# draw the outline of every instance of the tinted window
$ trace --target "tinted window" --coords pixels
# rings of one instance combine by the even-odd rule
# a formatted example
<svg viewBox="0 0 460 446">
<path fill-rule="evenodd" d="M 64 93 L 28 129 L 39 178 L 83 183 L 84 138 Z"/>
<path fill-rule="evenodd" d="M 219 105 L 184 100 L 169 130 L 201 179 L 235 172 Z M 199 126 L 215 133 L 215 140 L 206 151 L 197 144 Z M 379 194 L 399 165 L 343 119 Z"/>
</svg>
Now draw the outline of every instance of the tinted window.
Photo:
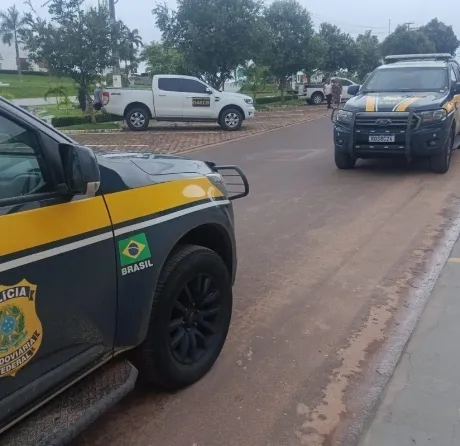
<svg viewBox="0 0 460 446">
<path fill-rule="evenodd" d="M 178 78 L 159 78 L 158 81 L 158 87 L 160 90 L 167 91 L 172 91 L 179 92 L 181 91 L 181 87 L 182 79 Z"/>
<path fill-rule="evenodd" d="M 348 86 L 352 85 L 352 82 L 348 80 L 344 79 L 338 79 L 338 80 L 342 86 Z"/>
<path fill-rule="evenodd" d="M 0 115 L 0 199 L 14 198 L 33 193 L 43 186 L 44 182 L 37 155 L 39 151 L 38 143 L 35 134 Z"/>
<path fill-rule="evenodd" d="M 192 93 L 197 93 L 202 94 L 206 93 L 206 89 L 207 87 L 203 84 L 197 81 L 190 79 L 182 79 L 182 90 L 183 92 Z"/>
<path fill-rule="evenodd" d="M 390 91 L 439 91 L 447 89 L 448 81 L 446 69 L 442 68 L 404 68 L 379 69 L 374 72 L 364 84 L 363 91 L 387 92 Z"/>
<path fill-rule="evenodd" d="M 453 67 L 450 70 L 450 77 L 453 84 L 454 84 L 458 81 L 457 79 L 457 75 Z"/>
</svg>

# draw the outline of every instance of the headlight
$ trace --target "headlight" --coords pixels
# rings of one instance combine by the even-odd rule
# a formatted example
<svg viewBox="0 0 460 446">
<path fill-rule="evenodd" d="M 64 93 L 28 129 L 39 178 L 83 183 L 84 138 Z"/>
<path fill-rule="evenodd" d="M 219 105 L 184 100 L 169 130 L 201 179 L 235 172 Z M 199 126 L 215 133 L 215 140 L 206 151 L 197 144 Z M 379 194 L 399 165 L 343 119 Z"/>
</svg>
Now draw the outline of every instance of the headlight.
<svg viewBox="0 0 460 446">
<path fill-rule="evenodd" d="M 347 125 L 350 125 L 353 113 L 348 111 L 343 110 L 339 110 L 337 113 L 336 118 L 337 122 Z"/>
<path fill-rule="evenodd" d="M 425 125 L 434 123 L 442 121 L 446 118 L 448 112 L 444 109 L 437 109 L 439 110 L 427 111 L 416 113 L 421 117 L 422 121 L 422 124 Z"/>
<path fill-rule="evenodd" d="M 244 101 L 248 104 L 253 104 L 253 99 L 251 98 L 245 98 Z"/>
</svg>

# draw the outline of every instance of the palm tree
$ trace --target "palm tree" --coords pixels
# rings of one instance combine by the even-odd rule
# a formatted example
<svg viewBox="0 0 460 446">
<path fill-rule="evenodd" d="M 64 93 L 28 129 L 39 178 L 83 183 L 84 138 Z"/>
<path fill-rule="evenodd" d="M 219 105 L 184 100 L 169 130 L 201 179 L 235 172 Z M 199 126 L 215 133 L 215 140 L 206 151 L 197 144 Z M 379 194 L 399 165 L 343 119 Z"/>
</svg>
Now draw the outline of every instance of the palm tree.
<svg viewBox="0 0 460 446">
<path fill-rule="evenodd" d="M 131 30 L 123 24 L 121 43 L 120 44 L 121 47 L 119 52 L 121 58 L 125 64 L 125 71 L 127 75 L 132 67 L 136 66 L 137 58 L 137 54 L 139 47 L 144 47 L 143 42 L 141 37 L 139 34 L 138 29 Z"/>
<path fill-rule="evenodd" d="M 19 45 L 21 43 L 21 35 L 23 35 L 26 30 L 28 22 L 27 16 L 23 15 L 21 18 L 20 14 L 15 5 L 14 5 L 5 11 L 0 11 L 0 35 L 4 44 L 11 46 L 14 40 L 16 55 L 16 63 L 19 76 L 21 77 L 21 68 L 19 50 Z"/>
</svg>

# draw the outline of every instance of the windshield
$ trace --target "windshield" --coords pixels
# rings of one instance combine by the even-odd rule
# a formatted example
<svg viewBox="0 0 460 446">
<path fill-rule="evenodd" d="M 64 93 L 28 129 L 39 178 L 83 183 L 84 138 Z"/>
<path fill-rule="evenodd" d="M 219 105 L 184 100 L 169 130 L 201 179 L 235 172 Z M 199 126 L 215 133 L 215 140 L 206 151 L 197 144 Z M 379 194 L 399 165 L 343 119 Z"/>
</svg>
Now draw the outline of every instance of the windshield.
<svg viewBox="0 0 460 446">
<path fill-rule="evenodd" d="M 445 91 L 448 87 L 447 69 L 441 68 L 427 68 L 412 67 L 408 68 L 399 68 L 383 69 L 375 71 L 369 78 L 363 87 L 363 91 L 383 92 L 394 91 Z"/>
</svg>

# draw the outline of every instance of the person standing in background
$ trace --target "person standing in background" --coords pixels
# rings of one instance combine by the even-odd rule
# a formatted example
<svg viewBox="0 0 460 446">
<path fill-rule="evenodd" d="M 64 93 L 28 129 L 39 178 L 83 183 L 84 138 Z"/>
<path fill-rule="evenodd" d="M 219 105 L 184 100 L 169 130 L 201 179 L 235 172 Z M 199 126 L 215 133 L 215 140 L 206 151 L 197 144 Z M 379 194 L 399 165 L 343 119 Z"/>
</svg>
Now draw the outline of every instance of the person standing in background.
<svg viewBox="0 0 460 446">
<path fill-rule="evenodd" d="M 102 92 L 101 85 L 98 83 L 97 83 L 93 93 L 94 100 L 93 98 L 93 104 L 94 110 L 98 111 L 101 110 L 102 106 Z"/>
<path fill-rule="evenodd" d="M 334 105 L 338 108 L 339 108 L 341 100 L 342 91 L 342 87 L 340 83 L 337 79 L 333 79 L 332 84 L 332 100 Z"/>
<path fill-rule="evenodd" d="M 332 98 L 332 89 L 331 80 L 329 79 L 327 79 L 323 87 L 323 93 L 326 99 L 327 103 L 327 108 L 329 109 L 331 108 Z"/>
</svg>

